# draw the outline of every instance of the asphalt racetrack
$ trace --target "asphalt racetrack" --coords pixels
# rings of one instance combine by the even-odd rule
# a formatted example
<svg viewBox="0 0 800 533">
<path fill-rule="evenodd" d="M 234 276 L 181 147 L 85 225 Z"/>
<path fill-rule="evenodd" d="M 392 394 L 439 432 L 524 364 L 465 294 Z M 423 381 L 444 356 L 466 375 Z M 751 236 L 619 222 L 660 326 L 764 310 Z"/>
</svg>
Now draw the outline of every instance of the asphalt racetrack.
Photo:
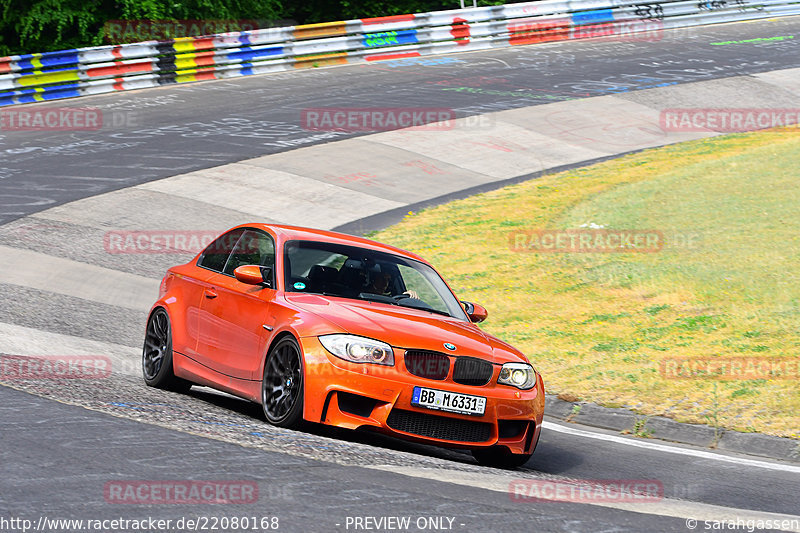
<svg viewBox="0 0 800 533">
<path fill-rule="evenodd" d="M 109 112 L 108 125 L 96 132 L 13 132 L 0 137 L 0 223 L 81 198 L 186 172 L 356 135 L 310 132 L 301 125 L 301 110 L 322 107 L 392 107 L 451 108 L 463 116 L 714 79 L 800 67 L 797 39 L 720 45 L 714 43 L 791 35 L 797 31 L 797 18 L 666 31 L 662 39 L 654 42 L 607 42 L 592 40 L 555 43 L 489 51 L 294 72 L 113 94 L 60 102 L 58 106 L 91 106 Z"/>
<path fill-rule="evenodd" d="M 91 523 L 55 523 L 50 520 L 171 519 L 170 525 L 156 530 L 187 531 L 189 519 L 230 532 L 254 528 L 219 527 L 219 517 L 250 517 L 280 531 L 622 532 L 719 530 L 740 520 L 740 531 L 772 519 L 767 530 L 799 531 L 800 465 L 792 462 L 646 439 L 546 419 L 537 451 L 525 467 L 513 472 L 479 467 L 469 454 L 312 425 L 301 433 L 268 426 L 258 406 L 196 386 L 187 396 L 146 388 L 137 373 L 146 314 L 165 268 L 190 258 L 184 255 L 117 255 L 103 248 L 103 234 L 114 228 L 169 227 L 223 229 L 253 211 L 236 211 L 234 200 L 178 180 L 174 177 L 269 155 L 287 164 L 296 149 L 337 152 L 336 143 L 370 134 L 310 131 L 301 123 L 304 109 L 323 107 L 453 108 L 461 118 L 549 105 L 570 106 L 608 96 L 638 105 L 658 96 L 662 107 L 682 106 L 692 87 L 703 87 L 705 102 L 712 86 L 738 91 L 721 95 L 751 106 L 747 85 L 789 78 L 767 73 L 800 68 L 800 43 L 793 37 L 800 29 L 798 17 L 670 31 L 656 42 L 573 41 L 462 54 L 294 72 L 98 96 L 42 105 L 101 108 L 107 121 L 99 131 L 1 132 L 0 144 L 0 272 L 0 354 L 113 354 L 114 372 L 104 380 L 5 381 L 0 388 L 0 530 L 91 531 Z M 325 205 L 320 213 L 295 213 L 279 202 L 260 219 L 282 221 L 325 215 L 330 227 L 358 223 L 427 200 L 534 175 L 528 169 L 516 175 L 493 175 L 494 181 L 443 176 L 423 195 L 418 182 L 384 181 L 365 189 L 320 172 L 319 186 L 297 180 L 296 187 Z M 257 487 L 257 501 L 229 504 L 133 504 L 110 499 L 108 485 L 127 480 L 231 480 Z M 514 492 L 530 483 L 567 483 L 571 480 L 635 480 L 658 483 L 663 493 L 657 500 L 620 502 L 585 497 L 579 502 L 531 501 Z M 613 147 L 597 152 L 576 141 L 570 165 L 641 148 L 623 134 Z M 280 198 L 288 186 L 263 183 L 259 193 Z M 363 154 L 363 163 L 381 167 L 378 151 Z M 789 88 L 779 105 L 786 108 L 799 97 Z M 352 203 L 372 191 L 363 213 Z M 117 524 L 92 530 L 142 530 Z M 345 164 L 324 157 L 318 165 Z M 91 290 L 81 283 L 99 280 Z"/>
</svg>

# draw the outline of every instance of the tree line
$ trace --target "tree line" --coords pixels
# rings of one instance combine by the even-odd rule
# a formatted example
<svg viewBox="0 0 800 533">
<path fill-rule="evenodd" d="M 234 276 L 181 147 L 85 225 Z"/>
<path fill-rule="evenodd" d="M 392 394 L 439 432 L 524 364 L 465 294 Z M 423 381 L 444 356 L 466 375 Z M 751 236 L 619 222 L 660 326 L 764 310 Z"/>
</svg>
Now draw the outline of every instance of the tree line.
<svg viewBox="0 0 800 533">
<path fill-rule="evenodd" d="M 149 40 L 161 40 L 176 37 L 290 25 L 383 16 L 460 8 L 460 0 L 184 0 L 0 0 L 0 56 Z M 497 5 L 505 3 L 501 0 L 483 0 L 477 5 Z"/>
</svg>

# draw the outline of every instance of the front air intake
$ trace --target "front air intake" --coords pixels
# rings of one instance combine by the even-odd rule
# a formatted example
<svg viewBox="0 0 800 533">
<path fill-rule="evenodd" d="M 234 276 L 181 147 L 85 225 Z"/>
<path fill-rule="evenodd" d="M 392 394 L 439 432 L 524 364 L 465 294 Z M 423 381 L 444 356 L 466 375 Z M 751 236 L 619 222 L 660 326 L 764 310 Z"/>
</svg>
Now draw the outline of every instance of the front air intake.
<svg viewBox="0 0 800 533">
<path fill-rule="evenodd" d="M 490 381 L 493 374 L 493 368 L 492 364 L 485 360 L 469 357 L 459 357 L 455 362 L 453 374 L 453 379 L 456 383 L 473 386 L 481 386 L 486 385 Z"/>
<path fill-rule="evenodd" d="M 392 409 L 387 420 L 387 425 L 394 430 L 425 437 L 458 442 L 487 442 L 492 436 L 492 425 L 485 422 L 458 419 L 398 409 Z"/>
<path fill-rule="evenodd" d="M 450 357 L 444 354 L 432 351 L 420 350 L 407 350 L 404 357 L 405 367 L 410 374 L 427 379 L 436 380 L 443 380 L 447 377 L 450 367 Z"/>
</svg>

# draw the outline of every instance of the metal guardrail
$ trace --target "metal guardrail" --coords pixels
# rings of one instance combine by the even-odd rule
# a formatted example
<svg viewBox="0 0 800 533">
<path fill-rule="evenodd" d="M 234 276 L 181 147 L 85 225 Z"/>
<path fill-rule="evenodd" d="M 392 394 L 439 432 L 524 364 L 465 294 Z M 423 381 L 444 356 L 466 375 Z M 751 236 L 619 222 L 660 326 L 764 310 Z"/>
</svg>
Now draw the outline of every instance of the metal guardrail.
<svg viewBox="0 0 800 533">
<path fill-rule="evenodd" d="M 84 48 L 0 58 L 0 106 L 42 101 L 205 80 L 222 79 L 302 68 L 368 61 L 389 60 L 572 39 L 624 36 L 648 32 L 655 37 L 663 29 L 794 15 L 800 14 L 800 0 L 702 0 L 656 2 L 647 0 L 544 0 L 533 2 L 265 29 L 168 40 Z"/>
</svg>

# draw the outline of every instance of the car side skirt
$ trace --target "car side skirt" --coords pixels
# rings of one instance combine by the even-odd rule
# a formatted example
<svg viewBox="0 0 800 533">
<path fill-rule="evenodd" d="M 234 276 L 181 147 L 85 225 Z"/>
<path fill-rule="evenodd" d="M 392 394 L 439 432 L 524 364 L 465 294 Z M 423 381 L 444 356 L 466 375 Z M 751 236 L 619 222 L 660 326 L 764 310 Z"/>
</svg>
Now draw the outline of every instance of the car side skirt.
<svg viewBox="0 0 800 533">
<path fill-rule="evenodd" d="M 254 402 L 260 403 L 261 387 L 261 381 L 247 380 L 228 376 L 215 371 L 178 352 L 173 352 L 174 374 L 195 384 L 211 387 Z"/>
</svg>

